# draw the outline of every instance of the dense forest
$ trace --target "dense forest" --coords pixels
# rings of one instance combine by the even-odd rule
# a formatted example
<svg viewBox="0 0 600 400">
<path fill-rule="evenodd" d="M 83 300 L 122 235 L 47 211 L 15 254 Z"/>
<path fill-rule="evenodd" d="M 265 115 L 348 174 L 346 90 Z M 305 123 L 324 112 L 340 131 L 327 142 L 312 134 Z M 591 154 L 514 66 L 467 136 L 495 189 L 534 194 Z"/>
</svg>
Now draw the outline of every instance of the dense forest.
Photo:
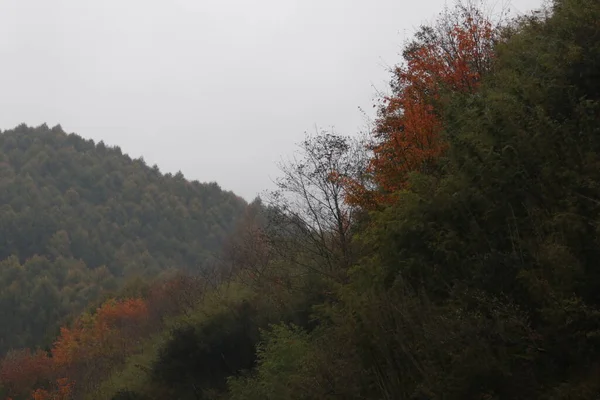
<svg viewBox="0 0 600 400">
<path fill-rule="evenodd" d="M 403 47 L 402 58 L 391 71 L 390 93 L 380 99 L 372 129 L 365 141 L 328 132 L 307 137 L 294 156 L 282 164 L 276 190 L 249 204 L 213 185 L 190 184 L 181 176 L 164 175 L 109 148 L 54 129 L 21 127 L 1 134 L 1 222 L 0 307 L 2 347 L 7 351 L 0 364 L 0 397 L 14 400 L 127 399 L 218 399 L 222 400 L 303 399 L 596 399 L 600 394 L 600 73 L 600 3 L 596 0 L 555 0 L 545 8 L 517 18 L 492 17 L 469 2 L 444 10 L 433 23 L 422 26 Z"/>
<path fill-rule="evenodd" d="M 51 129 L 46 126 L 32 128 L 22 125 L 13 130 L 0 132 L 0 355 L 10 348 L 33 346 L 46 342 L 50 345 L 58 332 L 58 325 L 63 317 L 82 311 L 91 302 L 117 289 L 134 277 L 154 277 L 173 269 L 184 269 L 197 272 L 210 268 L 215 250 L 220 248 L 246 206 L 242 199 L 220 189 L 218 185 L 186 181 L 180 173 L 174 176 L 161 174 L 157 167 L 148 167 L 142 159 L 133 160 L 116 148 L 64 133 L 59 126 Z"/>
</svg>

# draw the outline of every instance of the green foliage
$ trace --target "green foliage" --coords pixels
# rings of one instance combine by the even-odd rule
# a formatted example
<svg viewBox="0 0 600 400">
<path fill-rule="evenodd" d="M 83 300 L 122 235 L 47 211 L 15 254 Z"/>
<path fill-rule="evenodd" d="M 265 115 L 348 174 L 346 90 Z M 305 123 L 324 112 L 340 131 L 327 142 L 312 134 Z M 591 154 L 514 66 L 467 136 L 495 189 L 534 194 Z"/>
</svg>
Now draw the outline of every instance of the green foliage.
<svg viewBox="0 0 600 400">
<path fill-rule="evenodd" d="M 494 66 L 475 94 L 444 93 L 443 128 L 449 148 L 436 173 L 412 173 L 408 189 L 396 192 L 394 204 L 373 214 L 358 234 L 365 255 L 350 274 L 350 282 L 337 288 L 337 300 L 319 306 L 320 336 L 281 326 L 265 337 L 256 371 L 243 378 L 229 380 L 233 398 L 327 398 L 329 392 L 314 390 L 326 375 L 318 366 L 337 363 L 336 374 L 353 391 L 341 397 L 428 399 L 532 399 L 593 398 L 598 392 L 600 306 L 598 269 L 600 210 L 599 161 L 600 75 L 600 2 L 589 0 L 556 1 L 550 13 L 515 21 L 498 47 Z M 327 353 L 342 341 L 346 353 Z M 319 347 L 316 336 L 328 346 Z"/>
<path fill-rule="evenodd" d="M 359 211 L 348 224 L 315 229 L 301 217 L 309 210 L 318 219 L 324 217 L 313 205 L 320 200 L 304 189 L 305 169 L 291 170 L 298 200 L 264 208 L 258 200 L 247 208 L 227 244 L 219 283 L 179 310 L 183 313 L 164 322 L 163 331 L 150 337 L 97 388 L 90 388 L 89 399 L 390 399 L 592 399 L 600 393 L 600 268 L 600 74 L 600 3 L 596 0 L 556 0 L 550 10 L 514 21 L 502 31 L 491 67 L 474 93 L 440 92 L 439 116 L 447 149 L 433 171 L 412 172 L 404 189 L 391 194 L 392 203 L 369 214 Z M 38 332 L 116 285 L 124 292 L 142 296 L 150 290 L 143 277 L 153 271 L 167 271 L 168 265 L 201 266 L 211 235 L 219 244 L 237 217 L 238 200 L 212 187 L 214 198 L 208 202 L 202 186 L 163 176 L 111 149 L 41 127 L 37 131 L 22 127 L 0 137 L 0 185 L 4 185 L 0 228 L 15 234 L 1 237 L 5 260 L 0 263 L 0 337 L 10 337 L 11 331 Z M 50 149 L 68 160 L 107 160 L 110 170 L 101 162 L 75 165 L 95 165 L 101 171 L 61 167 Z M 187 220 L 207 216 L 215 227 L 205 231 Z M 61 217 L 48 217 L 37 211 L 41 204 Z M 16 309 L 36 318 L 29 321 L 6 311 Z M 339 191 L 336 185 L 323 187 L 324 198 Z M 24 344 L 42 339 L 29 333 L 18 342 Z M 124 270 L 131 279 L 126 285 L 115 280 Z M 221 203 L 228 203 L 227 218 L 219 212 Z M 185 298 L 193 288 L 182 286 L 180 296 Z M 330 262 L 335 254 L 344 254 L 343 262 Z M 332 184 L 330 173 L 317 184 Z"/>
<path fill-rule="evenodd" d="M 186 181 L 181 175 L 161 174 L 158 169 L 147 167 L 142 159 L 133 160 L 119 150 L 64 132 L 59 126 L 51 129 L 44 125 L 34 129 L 22 125 L 12 130 L 0 133 L 0 335 L 0 355 L 10 348 L 41 345 L 52 339 L 63 316 L 81 311 L 84 306 L 108 291 L 113 291 L 131 276 L 151 278 L 170 268 L 180 268 L 195 272 L 204 270 L 213 263 L 214 253 L 218 251 L 245 208 L 245 201 L 231 193 L 222 191 L 218 185 Z"/>
<path fill-rule="evenodd" d="M 565 398 L 570 391 L 582 399 L 599 388 L 587 371 L 597 371 L 599 312 L 598 281 L 600 194 L 598 183 L 600 94 L 599 3 L 595 1 L 557 0 L 551 14 L 516 22 L 509 38 L 498 46 L 496 63 L 477 93 L 465 95 L 445 94 L 444 130 L 450 148 L 442 163 L 444 174 L 413 174 L 409 190 L 396 193 L 396 204 L 374 214 L 369 229 L 360 235 L 372 251 L 356 270 L 342 297 L 348 308 L 340 322 L 358 325 L 358 342 L 365 364 L 384 398 Z"/>
<path fill-rule="evenodd" d="M 293 324 L 277 324 L 262 332 L 262 342 L 257 347 L 257 355 L 258 359 L 256 368 L 242 376 L 229 378 L 228 384 L 231 399 L 239 400 L 266 399 L 357 399 L 364 398 L 364 388 L 360 387 L 364 381 L 361 376 L 363 372 L 358 358 L 354 358 L 354 350 L 339 332 L 337 328 L 319 328 L 309 332 Z"/>
<path fill-rule="evenodd" d="M 304 399 L 313 398 L 309 392 L 301 390 L 303 380 L 311 371 L 311 364 L 313 349 L 310 342 L 310 336 L 300 328 L 293 326 L 275 325 L 270 332 L 263 333 L 264 343 L 258 346 L 257 350 L 258 360 L 258 365 L 254 376 L 250 377 L 230 378 L 229 383 L 232 399 L 248 400 L 255 399 Z"/>
<path fill-rule="evenodd" d="M 258 339 L 258 328 L 251 318 L 254 311 L 248 303 L 243 302 L 234 309 L 224 313 L 218 314 L 198 327 L 190 326 L 184 326 L 173 330 L 171 338 L 161 350 L 157 359 L 153 366 L 153 376 L 156 381 L 162 382 L 177 390 L 180 396 L 191 397 L 201 394 L 196 388 L 222 388 L 228 376 L 236 375 L 241 370 L 251 368 L 254 362 L 254 348 Z"/>
<path fill-rule="evenodd" d="M 87 394 L 86 399 L 111 399 L 120 392 L 132 392 L 149 399 L 178 398 L 196 398 L 200 395 L 210 399 L 222 392 L 226 377 L 237 368 L 236 363 L 247 363 L 242 368 L 250 368 L 255 358 L 254 346 L 258 340 L 258 324 L 261 317 L 257 321 L 255 308 L 258 303 L 252 300 L 253 307 L 249 302 L 254 294 L 247 288 L 233 282 L 228 282 L 216 287 L 212 287 L 195 302 L 186 307 L 181 315 L 173 316 L 165 320 L 160 332 L 147 338 L 139 347 L 139 351 L 129 357 L 123 365 L 116 366 L 102 384 Z M 241 357 L 237 357 L 239 351 Z"/>
<path fill-rule="evenodd" d="M 109 400 L 116 396 L 126 393 L 135 393 L 140 396 L 151 399 L 154 388 L 150 380 L 151 376 L 151 367 L 154 361 L 158 356 L 158 352 L 168 340 L 164 331 L 152 336 L 143 341 L 140 352 L 129 357 L 124 365 L 116 366 L 100 385 L 88 394 L 85 398 L 90 400 L 103 399 Z"/>
<path fill-rule="evenodd" d="M 54 338 L 60 325 L 68 315 L 82 311 L 89 301 L 101 293 L 116 289 L 116 279 L 107 272 L 105 268 L 88 269 L 83 262 L 71 258 L 67 259 L 60 257 L 51 261 L 44 257 L 34 256 L 21 265 L 14 255 L 0 262 L 0 334 L 0 349 L 17 348 L 33 345 L 49 345 Z"/>
</svg>

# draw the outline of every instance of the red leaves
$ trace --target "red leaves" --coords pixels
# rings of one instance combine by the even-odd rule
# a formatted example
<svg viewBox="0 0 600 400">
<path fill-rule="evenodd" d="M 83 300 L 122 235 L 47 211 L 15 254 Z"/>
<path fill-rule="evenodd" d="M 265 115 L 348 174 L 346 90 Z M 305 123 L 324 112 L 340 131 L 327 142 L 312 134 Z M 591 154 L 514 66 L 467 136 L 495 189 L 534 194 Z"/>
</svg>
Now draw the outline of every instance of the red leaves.
<svg viewBox="0 0 600 400">
<path fill-rule="evenodd" d="M 0 380 L 6 387 L 10 394 L 17 396 L 30 392 L 32 388 L 47 378 L 51 371 L 51 360 L 44 351 L 40 351 L 33 353 L 28 349 L 26 350 L 12 351 L 4 358 L 0 364 Z"/>
<path fill-rule="evenodd" d="M 73 383 L 65 378 L 61 378 L 56 380 L 56 386 L 53 391 L 49 391 L 42 389 L 37 389 L 32 392 L 32 400 L 70 400 L 73 387 Z"/>
<path fill-rule="evenodd" d="M 107 329 L 113 329 L 117 328 L 122 329 L 132 325 L 139 325 L 143 323 L 148 314 L 148 309 L 143 299 L 127 299 L 123 301 L 111 301 L 104 303 L 102 307 L 97 310 L 96 315 L 96 325 L 101 326 Z"/>
<path fill-rule="evenodd" d="M 115 351 L 115 344 L 120 340 L 126 329 L 143 324 L 147 318 L 148 312 L 145 302 L 141 299 L 127 299 L 122 301 L 110 300 L 97 309 L 94 315 L 85 315 L 78 319 L 71 329 L 63 327 L 61 333 L 52 350 L 53 359 L 57 366 L 68 366 L 74 363 L 98 357 L 107 357 L 111 351 Z"/>
<path fill-rule="evenodd" d="M 121 359 L 131 352 L 133 346 L 128 346 L 132 340 L 138 338 L 143 331 L 147 321 L 148 311 L 145 301 L 141 299 L 127 299 L 123 300 L 109 300 L 100 306 L 93 315 L 85 314 L 78 319 L 71 328 L 61 327 L 61 333 L 52 350 L 54 367 L 70 378 L 78 379 L 78 384 L 86 384 L 77 377 L 87 369 L 91 369 L 95 372 L 91 375 L 101 377 L 102 372 L 105 368 L 109 368 L 115 360 Z M 50 400 L 66 398 L 74 387 L 71 381 L 64 379 L 57 382 L 57 386 L 51 393 Z M 38 393 L 41 397 L 43 392 Z"/>
<path fill-rule="evenodd" d="M 33 353 L 29 350 L 11 352 L 0 364 L 0 385 L 7 391 L 6 395 L 21 399 L 30 396 L 35 400 L 65 400 L 79 396 L 102 379 L 119 362 L 136 350 L 140 339 L 161 328 L 160 319 L 169 315 L 177 315 L 183 308 L 192 306 L 203 291 L 204 284 L 201 280 L 181 275 L 164 282 L 157 282 L 152 285 L 146 298 L 111 299 L 105 302 L 92 313 L 84 313 L 69 326 L 60 328 L 60 333 L 51 350 L 52 357 L 41 351 Z"/>
<path fill-rule="evenodd" d="M 482 75 L 490 67 L 496 34 L 490 21 L 474 8 L 459 7 L 456 13 L 448 13 L 438 21 L 436 26 L 423 28 L 417 33 L 415 41 L 406 47 L 403 53 L 405 64 L 394 69 L 392 86 L 393 95 L 385 98 L 380 108 L 374 131 L 373 157 L 370 161 L 367 172 L 377 190 L 368 190 L 364 185 L 351 181 L 346 182 L 349 202 L 369 209 L 393 201 L 393 193 L 407 187 L 408 174 L 414 171 L 429 172 L 446 149 L 446 145 L 440 135 L 443 128 L 441 118 L 441 95 L 444 91 L 471 92 L 477 88 Z"/>
<path fill-rule="evenodd" d="M 41 351 L 33 354 L 28 350 L 11 352 L 0 364 L 0 381 L 8 390 L 8 394 L 21 397 L 30 393 L 34 400 L 65 400 L 70 398 L 75 386 L 73 378 L 87 367 L 99 372 L 96 367 L 110 365 L 111 361 L 126 356 L 133 346 L 129 346 L 130 342 L 140 337 L 147 325 L 148 309 L 144 299 L 126 299 L 124 300 L 109 300 L 96 310 L 95 314 L 83 314 L 70 328 L 62 327 L 59 336 L 52 349 L 52 357 Z"/>
</svg>

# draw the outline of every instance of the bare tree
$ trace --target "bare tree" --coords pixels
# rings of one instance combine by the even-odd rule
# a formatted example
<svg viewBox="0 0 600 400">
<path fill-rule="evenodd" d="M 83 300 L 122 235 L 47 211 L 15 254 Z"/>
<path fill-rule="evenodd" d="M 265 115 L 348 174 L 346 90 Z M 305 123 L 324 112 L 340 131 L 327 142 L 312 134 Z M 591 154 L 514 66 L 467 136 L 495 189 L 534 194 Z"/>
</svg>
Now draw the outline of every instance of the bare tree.
<svg viewBox="0 0 600 400">
<path fill-rule="evenodd" d="M 351 243 L 351 236 L 357 210 L 344 201 L 346 194 L 344 178 L 355 178 L 361 174 L 367 159 L 365 147 L 360 140 L 331 133 L 323 132 L 313 136 L 308 136 L 299 145 L 299 151 L 290 159 L 279 164 L 282 176 L 276 180 L 277 190 L 269 194 L 266 201 L 269 207 L 270 223 L 268 234 L 272 245 L 279 255 L 309 271 L 320 273 L 336 280 L 343 279 L 346 270 L 354 261 Z"/>
</svg>

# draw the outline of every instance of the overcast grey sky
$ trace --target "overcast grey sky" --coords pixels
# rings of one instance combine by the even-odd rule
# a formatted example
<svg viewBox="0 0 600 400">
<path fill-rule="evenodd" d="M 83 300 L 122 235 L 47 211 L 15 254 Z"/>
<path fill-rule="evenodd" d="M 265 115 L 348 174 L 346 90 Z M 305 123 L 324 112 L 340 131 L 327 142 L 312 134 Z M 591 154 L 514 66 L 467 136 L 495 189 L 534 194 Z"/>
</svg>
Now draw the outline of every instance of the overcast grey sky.
<svg viewBox="0 0 600 400">
<path fill-rule="evenodd" d="M 271 187 L 271 179 L 278 175 L 275 162 L 294 151 L 294 145 L 317 125 L 324 128 L 335 126 L 338 133 L 355 134 L 365 123 L 360 106 L 371 116 L 376 89 L 385 90 L 389 76 L 386 67 L 398 63 L 400 46 L 419 24 L 434 17 L 444 4 L 443 0 L 161 0 L 0 0 L 0 129 L 8 129 L 22 123 L 36 126 L 46 122 L 50 127 L 60 123 L 65 130 L 111 145 L 118 145 L 133 157 L 143 156 L 149 165 L 157 164 L 163 172 L 183 172 L 187 178 L 217 182 L 225 189 L 234 191 L 249 200 L 262 190 Z M 522 13 L 539 6 L 542 0 L 513 0 L 511 8 Z"/>
</svg>

